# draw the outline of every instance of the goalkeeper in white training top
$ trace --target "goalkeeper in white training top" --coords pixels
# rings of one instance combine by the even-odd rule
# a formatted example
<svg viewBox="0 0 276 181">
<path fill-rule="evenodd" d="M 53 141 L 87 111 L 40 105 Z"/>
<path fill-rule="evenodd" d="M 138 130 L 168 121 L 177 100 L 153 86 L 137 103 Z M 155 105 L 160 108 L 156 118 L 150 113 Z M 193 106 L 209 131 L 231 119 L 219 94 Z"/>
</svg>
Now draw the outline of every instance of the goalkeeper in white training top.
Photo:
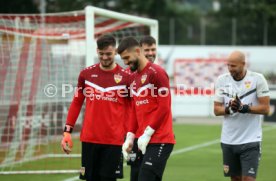
<svg viewBox="0 0 276 181">
<path fill-rule="evenodd" d="M 216 116 L 224 115 L 221 137 L 221 146 L 223 154 L 223 165 L 224 175 L 231 178 L 231 181 L 255 181 L 257 173 L 259 162 L 261 155 L 262 128 L 261 125 L 261 115 L 265 115 L 269 113 L 269 107 L 270 103 L 269 90 L 266 80 L 262 74 L 250 71 L 246 69 L 245 55 L 239 51 L 233 51 L 227 59 L 227 64 L 229 72 L 218 77 L 218 79 L 215 86 L 216 90 L 214 105 L 214 112 Z"/>
</svg>

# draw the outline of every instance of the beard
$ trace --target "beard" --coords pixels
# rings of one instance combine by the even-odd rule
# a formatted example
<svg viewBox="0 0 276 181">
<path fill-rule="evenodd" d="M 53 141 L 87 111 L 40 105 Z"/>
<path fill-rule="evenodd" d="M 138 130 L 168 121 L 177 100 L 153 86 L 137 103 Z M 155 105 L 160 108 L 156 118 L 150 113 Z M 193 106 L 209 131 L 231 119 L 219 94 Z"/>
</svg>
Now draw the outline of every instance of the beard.
<svg viewBox="0 0 276 181">
<path fill-rule="evenodd" d="M 230 73 L 234 80 L 236 80 L 237 76 L 237 73 L 235 72 L 230 72 Z"/>
<path fill-rule="evenodd" d="M 100 62 L 102 67 L 107 68 L 111 67 L 113 63 L 113 61 L 109 60 L 104 60 L 106 61 L 102 60 Z"/>
<path fill-rule="evenodd" d="M 234 80 L 239 81 L 243 79 L 242 74 L 242 72 L 230 72 L 230 73 Z"/>
<path fill-rule="evenodd" d="M 133 61 L 132 65 L 130 67 L 131 72 L 135 72 L 138 68 L 139 64 L 138 63 L 138 59 L 134 60 L 136 61 Z"/>
</svg>

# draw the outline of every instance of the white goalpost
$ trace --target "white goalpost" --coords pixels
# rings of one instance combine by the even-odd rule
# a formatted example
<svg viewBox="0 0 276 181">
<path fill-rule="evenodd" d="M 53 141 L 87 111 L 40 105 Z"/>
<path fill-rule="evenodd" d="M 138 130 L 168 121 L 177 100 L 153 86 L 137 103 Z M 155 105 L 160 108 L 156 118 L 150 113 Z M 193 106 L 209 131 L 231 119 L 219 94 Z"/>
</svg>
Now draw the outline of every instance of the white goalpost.
<svg viewBox="0 0 276 181">
<path fill-rule="evenodd" d="M 61 151 L 60 142 L 69 106 L 71 102 L 79 73 L 82 69 L 97 62 L 96 41 L 99 36 L 106 33 L 113 34 L 118 42 L 125 36 L 134 36 L 138 39 L 145 35 L 152 35 L 158 41 L 158 21 L 151 19 L 138 17 L 89 6 L 85 10 L 59 13 L 43 14 L 0 14 L 0 137 L 0 174 L 24 174 L 75 173 L 79 172 L 81 147 L 78 139 L 83 117 L 83 110 L 80 114 L 74 130 L 74 146 L 72 155 L 66 155 Z M 116 59 L 120 64 L 118 55 Z"/>
<path fill-rule="evenodd" d="M 86 52 L 86 60 L 87 66 L 88 66 L 94 63 L 94 59 L 93 55 L 96 55 L 96 42 L 93 36 L 93 34 L 97 34 L 98 33 L 95 29 L 95 23 L 97 23 L 93 17 L 96 15 L 104 16 L 110 18 L 118 19 L 125 22 L 131 22 L 135 23 L 129 26 L 139 26 L 139 24 L 142 24 L 149 27 L 150 35 L 154 37 L 155 38 L 157 42 L 156 43 L 158 46 L 158 21 L 156 20 L 134 16 L 129 15 L 115 12 L 111 12 L 111 11 L 94 7 L 90 6 L 87 6 L 85 10 L 86 16 L 86 32 L 90 32 L 92 33 L 87 33 L 86 39 L 87 47 L 91 47 L 93 49 L 87 49 Z"/>
</svg>

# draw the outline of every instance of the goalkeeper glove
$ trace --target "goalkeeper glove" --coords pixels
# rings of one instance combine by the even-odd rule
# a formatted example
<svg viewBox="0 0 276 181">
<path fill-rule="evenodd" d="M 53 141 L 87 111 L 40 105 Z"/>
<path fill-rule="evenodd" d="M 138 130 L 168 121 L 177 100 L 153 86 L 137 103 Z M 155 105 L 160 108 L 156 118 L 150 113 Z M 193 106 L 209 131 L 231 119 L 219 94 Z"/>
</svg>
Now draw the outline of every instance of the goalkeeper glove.
<svg viewBox="0 0 276 181">
<path fill-rule="evenodd" d="M 235 99 L 231 101 L 231 105 L 230 105 L 232 110 L 236 112 L 238 111 L 241 105 L 241 102 L 238 96 L 236 95 Z"/>
<path fill-rule="evenodd" d="M 242 104 L 240 98 L 236 95 L 235 99 L 232 101 L 231 106 L 232 110 L 237 111 L 240 113 L 247 113 L 251 110 L 250 109 L 249 105 L 245 104 Z"/>
<path fill-rule="evenodd" d="M 230 106 L 226 106 L 228 107 L 225 107 L 225 113 L 228 114 L 233 114 L 234 112 Z"/>
<path fill-rule="evenodd" d="M 73 127 L 69 126 L 71 125 L 66 125 L 64 129 L 63 138 L 61 142 L 61 145 L 64 152 L 68 154 L 70 153 L 73 146 L 73 143 L 71 138 L 71 134 L 73 130 Z"/>
<path fill-rule="evenodd" d="M 123 145 L 122 146 L 122 152 L 125 159 L 125 160 L 129 161 L 130 157 L 130 155 L 129 154 L 132 149 L 135 136 L 132 132 L 128 132 L 126 138 L 126 139 Z"/>
<path fill-rule="evenodd" d="M 243 113 L 249 113 L 250 112 L 250 108 L 249 105 L 245 104 L 241 105 L 238 111 L 238 112 Z"/>
<path fill-rule="evenodd" d="M 225 114 L 232 114 L 238 111 L 234 111 L 231 107 L 233 100 L 230 100 L 227 107 L 225 107 Z"/>
<path fill-rule="evenodd" d="M 138 142 L 138 147 L 142 152 L 142 154 L 145 154 L 146 150 L 146 148 L 150 140 L 152 135 L 154 134 L 155 130 L 153 129 L 149 126 L 148 125 L 144 132 L 142 136 L 139 137 Z"/>
</svg>

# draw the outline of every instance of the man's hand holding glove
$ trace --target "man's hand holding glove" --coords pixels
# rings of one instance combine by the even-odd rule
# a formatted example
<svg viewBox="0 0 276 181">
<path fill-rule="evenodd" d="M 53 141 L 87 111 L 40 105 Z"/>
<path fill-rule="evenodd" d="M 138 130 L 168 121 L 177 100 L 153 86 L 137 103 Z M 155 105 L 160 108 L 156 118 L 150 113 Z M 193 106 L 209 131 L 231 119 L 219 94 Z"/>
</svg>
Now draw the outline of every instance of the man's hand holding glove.
<svg viewBox="0 0 276 181">
<path fill-rule="evenodd" d="M 154 134 L 155 130 L 153 129 L 149 126 L 148 125 L 143 134 L 143 135 L 140 136 L 138 140 L 138 147 L 142 152 L 142 154 L 145 154 L 146 150 L 146 148 L 150 140 L 152 135 Z"/>
<path fill-rule="evenodd" d="M 225 107 L 225 113 L 228 114 L 232 114 L 236 112 L 238 111 L 234 111 L 231 106 L 232 105 L 232 101 L 234 100 L 230 100 L 227 107 Z"/>
<path fill-rule="evenodd" d="M 70 153 L 73 146 L 72 137 L 71 139 L 71 134 L 73 130 L 73 127 L 69 125 L 66 125 L 64 129 L 63 136 L 63 138 L 61 142 L 61 146 L 63 150 L 66 154 L 69 154 Z"/>
<path fill-rule="evenodd" d="M 122 147 L 122 152 L 125 159 L 125 160 L 129 161 L 130 157 L 130 155 L 129 154 L 132 149 L 134 140 L 135 138 L 135 134 L 131 132 L 128 132 L 124 143 Z"/>
<path fill-rule="evenodd" d="M 236 95 L 235 99 L 232 101 L 231 102 L 231 109 L 235 112 L 244 113 L 248 113 L 250 112 L 250 108 L 249 105 L 245 104 L 242 104 L 240 98 Z"/>
</svg>

